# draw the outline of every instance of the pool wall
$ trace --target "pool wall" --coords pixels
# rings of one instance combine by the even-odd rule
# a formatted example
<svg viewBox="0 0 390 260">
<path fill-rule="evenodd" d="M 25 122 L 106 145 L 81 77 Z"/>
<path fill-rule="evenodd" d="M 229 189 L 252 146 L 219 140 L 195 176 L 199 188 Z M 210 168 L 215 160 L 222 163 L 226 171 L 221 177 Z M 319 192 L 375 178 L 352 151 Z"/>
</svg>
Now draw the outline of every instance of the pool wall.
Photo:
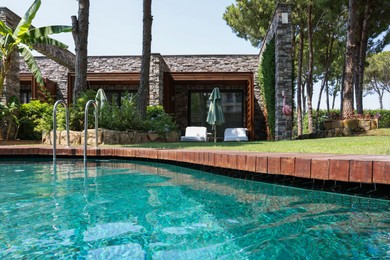
<svg viewBox="0 0 390 260">
<path fill-rule="evenodd" d="M 343 155 L 321 154 L 267 153 L 224 151 L 172 149 L 168 150 L 143 148 L 114 148 L 103 147 L 101 148 L 89 148 L 86 156 L 101 157 L 107 158 L 112 157 L 134 159 L 147 159 L 171 162 L 176 162 L 235 170 L 259 173 L 300 177 L 309 179 L 342 181 L 355 183 L 380 184 L 390 185 L 390 156 L 376 155 Z M 10 156 L 14 157 L 23 156 L 52 156 L 53 151 L 51 146 L 0 146 L 0 157 Z M 57 150 L 57 157 L 83 157 L 83 147 L 69 148 L 59 147 Z"/>
</svg>

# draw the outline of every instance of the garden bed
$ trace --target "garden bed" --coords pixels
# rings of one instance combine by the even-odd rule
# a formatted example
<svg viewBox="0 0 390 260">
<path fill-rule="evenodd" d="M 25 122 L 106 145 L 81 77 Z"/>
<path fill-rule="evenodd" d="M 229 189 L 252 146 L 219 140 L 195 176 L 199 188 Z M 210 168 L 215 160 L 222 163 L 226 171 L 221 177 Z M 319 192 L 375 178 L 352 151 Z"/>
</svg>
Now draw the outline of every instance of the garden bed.
<svg viewBox="0 0 390 260">
<path fill-rule="evenodd" d="M 124 131 L 120 131 L 104 129 L 98 128 L 98 144 L 104 144 L 108 145 L 123 144 L 123 145 L 128 144 L 144 143 L 155 142 L 179 142 L 179 134 L 176 132 L 168 132 L 163 136 L 156 133 L 147 133 L 139 132 L 131 130 Z M 84 131 L 69 131 L 70 145 L 79 145 L 84 144 Z M 67 145 L 66 136 L 66 131 L 64 130 L 62 131 L 57 131 L 57 135 L 56 139 L 58 145 Z M 53 131 L 42 134 L 42 143 L 44 144 L 53 145 Z M 87 145 L 95 145 L 95 129 L 88 129 L 88 136 Z"/>
<path fill-rule="evenodd" d="M 379 125 L 379 119 L 346 119 L 344 120 L 328 120 L 324 121 L 322 127 L 321 132 L 323 132 L 324 137 L 328 137 L 347 136 L 353 135 L 355 133 L 359 133 L 368 131 L 373 129 L 377 129 Z"/>
</svg>

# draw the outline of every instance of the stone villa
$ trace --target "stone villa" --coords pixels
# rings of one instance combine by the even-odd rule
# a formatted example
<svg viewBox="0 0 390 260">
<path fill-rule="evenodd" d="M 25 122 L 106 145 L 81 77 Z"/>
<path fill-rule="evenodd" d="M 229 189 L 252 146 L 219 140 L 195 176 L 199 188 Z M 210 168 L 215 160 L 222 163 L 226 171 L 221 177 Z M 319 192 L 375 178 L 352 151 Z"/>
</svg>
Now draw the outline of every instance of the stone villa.
<svg viewBox="0 0 390 260">
<path fill-rule="evenodd" d="M 185 127 L 192 125 L 202 125 L 210 127 L 206 122 L 208 96 L 214 87 L 219 87 L 222 94 L 226 123 L 219 128 L 218 136 L 222 138 L 224 129 L 228 127 L 247 127 L 250 140 L 264 140 L 266 136 L 264 118 L 257 80 L 257 74 L 263 45 L 260 54 L 252 55 L 163 55 L 155 52 L 151 57 L 149 105 L 162 105 L 166 112 L 174 115 L 177 123 L 184 134 Z M 290 139 L 292 131 L 292 117 L 287 117 L 282 114 L 282 91 L 286 92 L 287 102 L 292 103 L 292 97 L 291 23 L 287 22 L 291 6 L 283 4 L 279 4 L 268 32 L 266 42 L 275 37 L 276 41 L 276 105 L 276 127 L 275 131 L 277 140 Z M 101 88 L 105 90 L 106 94 L 111 101 L 119 103 L 124 93 L 136 93 L 139 84 L 141 61 L 141 56 L 90 56 L 88 62 L 88 88 L 97 90 Z M 74 54 L 68 51 L 48 50 L 38 45 L 39 50 L 48 57 L 35 57 L 46 80 L 46 87 L 56 100 L 63 99 L 69 103 L 73 100 L 72 93 L 74 78 Z M 5 90 L 5 96 L 18 95 L 23 103 L 39 97 L 35 81 L 22 60 L 19 64 L 15 64 L 11 74 L 7 79 Z M 15 26 L 20 18 L 10 10 L 0 7 L 0 18 L 8 24 Z"/>
</svg>

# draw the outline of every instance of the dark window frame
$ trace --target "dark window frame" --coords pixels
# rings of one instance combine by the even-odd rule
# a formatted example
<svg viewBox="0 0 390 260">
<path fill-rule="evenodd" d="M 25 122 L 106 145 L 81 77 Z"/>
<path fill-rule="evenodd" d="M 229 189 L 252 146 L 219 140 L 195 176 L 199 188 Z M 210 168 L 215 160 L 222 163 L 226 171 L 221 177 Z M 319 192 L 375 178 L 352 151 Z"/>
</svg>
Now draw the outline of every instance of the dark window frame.
<svg viewBox="0 0 390 260">
<path fill-rule="evenodd" d="M 242 120 L 241 124 L 245 127 L 244 109 L 246 109 L 245 103 L 245 99 L 244 94 L 245 96 L 245 90 L 241 89 L 223 89 L 220 87 L 219 86 L 221 94 L 226 93 L 240 93 L 241 95 L 241 114 L 240 116 Z M 188 116 L 187 114 L 188 122 L 188 126 L 191 126 L 192 124 L 191 111 L 191 97 L 192 93 L 204 93 L 211 94 L 211 91 L 213 90 L 207 89 L 195 89 L 191 90 L 188 90 Z"/>
</svg>

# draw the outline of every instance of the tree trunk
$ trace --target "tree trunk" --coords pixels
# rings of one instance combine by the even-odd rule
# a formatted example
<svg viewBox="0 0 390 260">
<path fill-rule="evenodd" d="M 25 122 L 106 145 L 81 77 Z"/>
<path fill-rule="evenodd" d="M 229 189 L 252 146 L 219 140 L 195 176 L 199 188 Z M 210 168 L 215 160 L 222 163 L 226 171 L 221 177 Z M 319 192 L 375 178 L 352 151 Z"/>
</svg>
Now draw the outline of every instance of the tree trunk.
<svg viewBox="0 0 390 260">
<path fill-rule="evenodd" d="M 355 85 L 355 89 L 356 107 L 358 114 L 363 114 L 363 89 L 364 75 L 364 71 L 366 56 L 368 40 L 368 21 L 370 17 L 371 7 L 371 0 L 367 0 L 369 1 L 365 1 L 365 5 L 364 12 L 362 18 L 361 32 L 359 53 L 358 60 L 358 70 L 357 81 Z"/>
<path fill-rule="evenodd" d="M 300 36 L 299 44 L 298 65 L 298 72 L 297 93 L 297 122 L 298 136 L 302 135 L 303 133 L 303 121 L 302 116 L 303 118 L 302 109 L 302 96 L 301 98 L 302 92 L 302 74 L 303 58 L 304 38 L 303 26 L 302 25 L 301 24 L 300 29 L 299 38 Z"/>
<path fill-rule="evenodd" d="M 327 80 L 325 88 L 326 92 L 326 99 L 327 115 L 331 114 L 330 113 L 330 109 L 329 96 L 329 83 Z"/>
<path fill-rule="evenodd" d="M 76 60 L 75 63 L 75 79 L 73 91 L 73 103 L 75 103 L 81 92 L 87 90 L 87 80 L 88 58 L 88 45 L 89 23 L 89 12 L 90 4 L 89 0 L 79 0 L 78 19 L 76 16 L 72 16 L 72 34 L 74 39 L 75 45 Z"/>
<path fill-rule="evenodd" d="M 137 108 L 140 114 L 141 118 L 145 119 L 146 115 L 146 109 L 148 104 L 149 98 L 149 85 L 150 63 L 151 58 L 152 24 L 153 19 L 151 11 L 152 0 L 144 0 L 143 3 L 143 45 L 141 67 L 141 71 L 140 84 L 139 88 L 137 92 Z"/>
<path fill-rule="evenodd" d="M 320 90 L 317 104 L 316 117 L 316 127 L 318 127 L 318 122 L 320 107 L 322 96 L 322 94 L 325 88 L 326 80 L 327 80 L 325 75 L 322 81 Z"/>
<path fill-rule="evenodd" d="M 308 65 L 307 86 L 307 98 L 308 120 L 308 129 L 309 133 L 314 133 L 315 129 L 314 130 L 313 115 L 312 106 L 313 84 L 313 72 L 314 62 L 313 43 L 313 39 L 312 18 L 312 14 L 313 2 L 309 0 L 308 9 L 307 27 L 308 29 L 308 36 L 309 58 Z"/>
<path fill-rule="evenodd" d="M 349 0 L 348 15 L 347 43 L 346 50 L 345 69 L 344 82 L 342 110 L 342 117 L 347 118 L 354 114 L 353 101 L 354 72 L 354 56 L 356 52 L 355 40 L 356 36 L 356 30 L 355 30 L 357 11 L 357 0 Z"/>
<path fill-rule="evenodd" d="M 307 113 L 306 102 L 306 98 L 305 94 L 307 79 L 305 79 L 303 83 L 302 81 L 301 89 L 302 87 L 302 113 L 303 115 Z"/>
<path fill-rule="evenodd" d="M 327 57 L 327 61 L 325 75 L 326 80 L 325 84 L 326 96 L 327 114 L 328 115 L 330 114 L 329 99 L 329 91 L 328 84 L 329 70 L 332 63 L 333 46 L 334 42 L 335 35 L 333 32 L 331 35 L 329 50 L 329 54 Z"/>
</svg>

